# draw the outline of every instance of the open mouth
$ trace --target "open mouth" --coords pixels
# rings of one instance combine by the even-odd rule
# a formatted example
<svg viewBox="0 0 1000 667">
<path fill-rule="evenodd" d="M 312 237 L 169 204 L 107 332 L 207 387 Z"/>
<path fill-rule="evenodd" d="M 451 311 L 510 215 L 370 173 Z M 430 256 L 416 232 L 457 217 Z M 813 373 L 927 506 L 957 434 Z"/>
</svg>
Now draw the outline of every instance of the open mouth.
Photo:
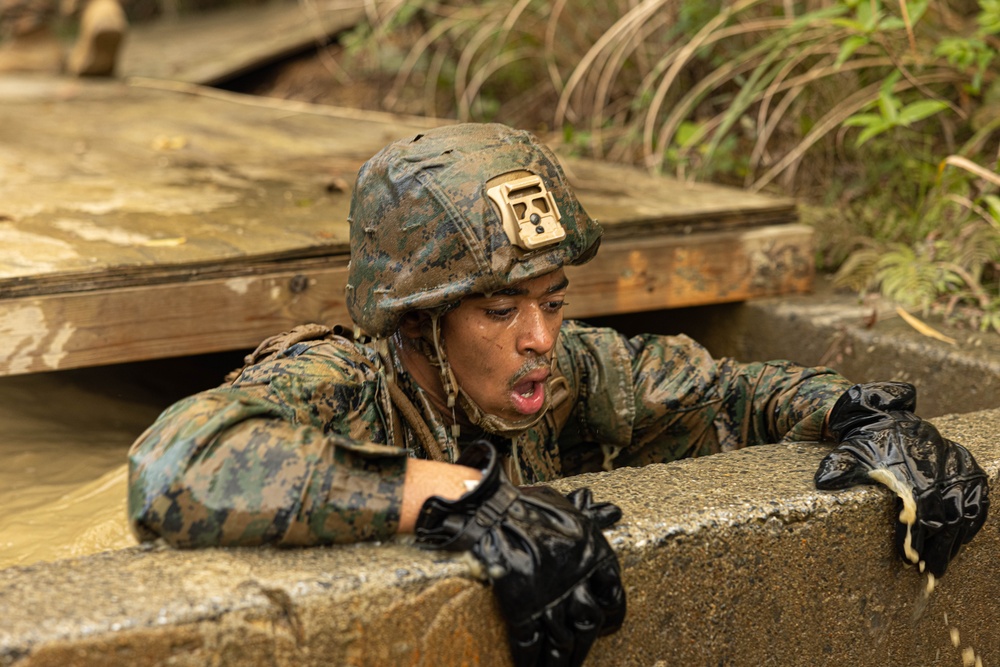
<svg viewBox="0 0 1000 667">
<path fill-rule="evenodd" d="M 550 373 L 546 368 L 528 374 L 514 385 L 510 394 L 512 403 L 516 411 L 522 414 L 528 415 L 537 413 L 543 406 L 545 402 L 545 381 Z"/>
</svg>

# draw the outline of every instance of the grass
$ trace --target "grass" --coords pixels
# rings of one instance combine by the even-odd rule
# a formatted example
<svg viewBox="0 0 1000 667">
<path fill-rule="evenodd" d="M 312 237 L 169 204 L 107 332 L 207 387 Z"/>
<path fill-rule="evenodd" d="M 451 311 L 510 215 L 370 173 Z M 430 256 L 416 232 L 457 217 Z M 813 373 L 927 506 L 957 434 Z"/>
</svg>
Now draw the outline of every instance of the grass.
<svg viewBox="0 0 1000 667">
<path fill-rule="evenodd" d="M 700 1 L 690 0 L 484 0 L 477 3 L 419 0 L 368 0 L 372 20 L 344 41 L 344 67 L 378 87 L 377 106 L 386 110 L 478 121 L 496 120 L 558 138 L 569 151 L 637 165 L 686 180 L 706 180 L 799 197 L 813 212 L 821 242 L 819 265 L 836 273 L 838 283 L 862 293 L 875 291 L 925 313 L 934 312 L 969 325 L 1000 332 L 1000 186 L 997 176 L 1000 141 L 1000 86 L 997 61 L 1000 1 L 762 0 Z"/>
</svg>

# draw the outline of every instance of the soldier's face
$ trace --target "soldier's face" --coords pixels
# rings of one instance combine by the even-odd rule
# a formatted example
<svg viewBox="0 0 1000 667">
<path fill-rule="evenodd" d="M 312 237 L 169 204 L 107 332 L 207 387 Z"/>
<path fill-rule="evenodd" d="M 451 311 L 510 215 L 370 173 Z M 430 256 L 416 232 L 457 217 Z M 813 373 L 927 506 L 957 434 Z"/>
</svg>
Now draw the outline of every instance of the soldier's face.
<svg viewBox="0 0 1000 667">
<path fill-rule="evenodd" d="M 563 319 L 562 312 L 568 281 L 563 270 L 559 269 L 551 273 L 518 283 L 516 287 L 486 296 L 469 297 L 442 318 L 442 333 L 449 362 L 459 384 L 485 412 L 510 420 L 521 420 L 542 408 L 545 398 L 545 382 L 550 373 L 549 364 Z"/>
</svg>

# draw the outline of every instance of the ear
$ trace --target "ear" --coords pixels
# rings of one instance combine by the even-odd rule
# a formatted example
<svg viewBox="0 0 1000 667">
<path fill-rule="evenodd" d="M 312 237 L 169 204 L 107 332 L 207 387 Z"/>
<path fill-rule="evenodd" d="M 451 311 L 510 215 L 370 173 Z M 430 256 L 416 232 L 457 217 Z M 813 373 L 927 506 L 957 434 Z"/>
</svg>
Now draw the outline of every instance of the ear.
<svg viewBox="0 0 1000 667">
<path fill-rule="evenodd" d="M 430 316 L 428 312 L 423 310 L 406 312 L 400 320 L 399 330 L 405 339 L 416 340 L 424 337 L 425 331 L 429 328 L 430 322 Z"/>
</svg>

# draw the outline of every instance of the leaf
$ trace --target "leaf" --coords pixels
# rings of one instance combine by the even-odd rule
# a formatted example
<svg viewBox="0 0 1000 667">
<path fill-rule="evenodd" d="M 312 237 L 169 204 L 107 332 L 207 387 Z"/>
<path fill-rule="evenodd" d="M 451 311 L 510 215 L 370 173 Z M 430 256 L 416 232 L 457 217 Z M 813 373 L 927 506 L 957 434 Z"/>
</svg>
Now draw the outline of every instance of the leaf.
<svg viewBox="0 0 1000 667">
<path fill-rule="evenodd" d="M 855 114 L 841 123 L 845 126 L 855 127 L 862 126 L 868 126 L 877 123 L 883 122 L 882 116 L 877 114 Z"/>
<path fill-rule="evenodd" d="M 833 279 L 834 285 L 838 287 L 847 287 L 859 291 L 866 289 L 872 281 L 880 255 L 880 248 L 862 248 L 852 252 L 837 271 Z"/>
<path fill-rule="evenodd" d="M 901 18 L 889 16 L 879 22 L 877 28 L 880 31 L 885 32 L 902 29 L 906 28 L 906 24 Z"/>
<path fill-rule="evenodd" d="M 929 4 L 928 0 L 911 0 L 906 3 L 912 26 L 918 23 L 925 13 Z"/>
<path fill-rule="evenodd" d="M 847 12 L 850 8 L 845 4 L 835 4 L 835 5 L 808 12 L 796 18 L 789 27 L 791 31 L 796 32 L 803 28 L 812 27 L 826 19 L 835 19 L 841 16 Z"/>
<path fill-rule="evenodd" d="M 985 195 L 983 198 L 994 221 L 1000 223 L 1000 196 L 994 195 Z"/>
<path fill-rule="evenodd" d="M 906 311 L 898 305 L 895 309 L 898 315 L 908 324 L 921 334 L 952 345 L 958 345 L 955 339 L 943 334 Z"/>
<path fill-rule="evenodd" d="M 835 67 L 839 69 L 858 49 L 868 44 L 870 40 L 867 36 L 861 35 L 854 35 L 846 39 L 842 45 L 835 63 Z"/>
<path fill-rule="evenodd" d="M 675 136 L 676 143 L 682 148 L 689 148 L 703 138 L 705 130 L 704 124 L 688 121 L 683 121 L 679 126 Z"/>
<path fill-rule="evenodd" d="M 898 100 L 892 92 L 891 87 L 883 86 L 880 92 L 878 100 L 878 105 L 883 117 L 888 121 L 893 123 L 897 122 L 899 108 L 900 104 Z"/>
<path fill-rule="evenodd" d="M 898 124 L 907 126 L 914 122 L 921 120 L 948 108 L 948 104 L 940 100 L 921 100 L 905 106 L 900 112 L 897 120 Z"/>
<path fill-rule="evenodd" d="M 864 33 L 869 32 L 863 23 L 850 19 L 833 19 L 831 22 L 834 26 L 844 28 L 853 32 Z"/>
<path fill-rule="evenodd" d="M 876 9 L 873 12 L 872 3 L 866 2 L 860 2 L 856 8 L 856 16 L 859 23 L 863 26 L 862 30 L 865 32 L 871 32 L 876 28 L 881 12 Z"/>
<path fill-rule="evenodd" d="M 855 143 L 855 147 L 860 147 L 869 140 L 885 132 L 895 126 L 891 122 L 882 120 L 881 122 L 868 125 L 859 135 Z"/>
</svg>

